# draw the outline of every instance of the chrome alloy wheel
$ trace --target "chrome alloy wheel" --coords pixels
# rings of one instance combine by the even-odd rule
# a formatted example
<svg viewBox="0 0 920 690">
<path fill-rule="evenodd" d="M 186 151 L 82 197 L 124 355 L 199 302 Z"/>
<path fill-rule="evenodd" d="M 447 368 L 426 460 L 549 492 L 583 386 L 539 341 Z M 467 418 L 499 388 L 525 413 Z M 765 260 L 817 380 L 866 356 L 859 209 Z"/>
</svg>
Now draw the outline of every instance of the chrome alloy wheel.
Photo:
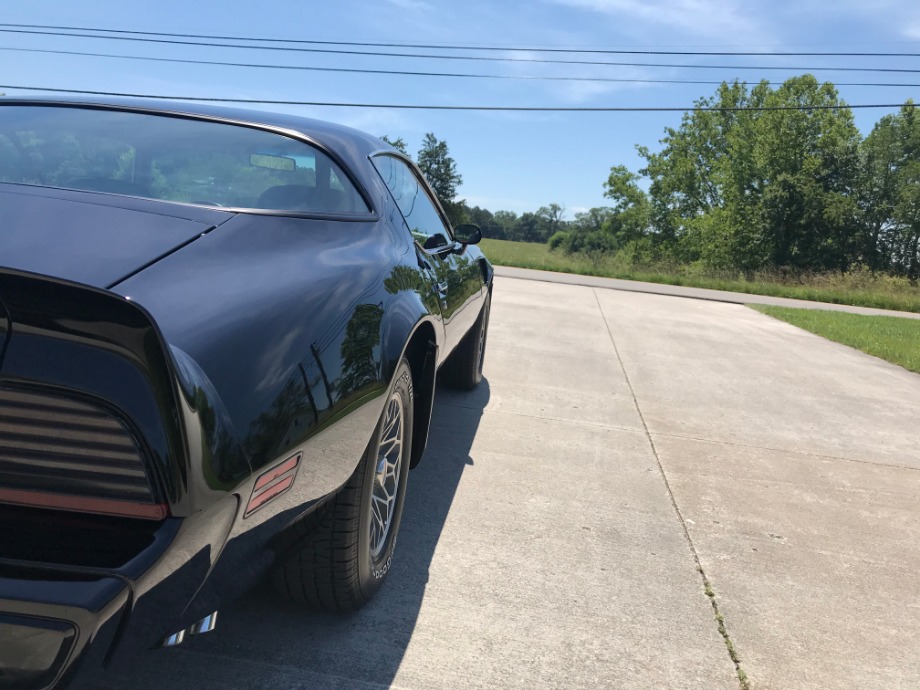
<svg viewBox="0 0 920 690">
<path fill-rule="evenodd" d="M 382 427 L 371 497 L 370 551 L 373 558 L 378 557 L 385 547 L 393 519 L 398 493 L 404 442 L 403 407 L 402 396 L 398 393 L 394 393 L 388 401 Z"/>
</svg>

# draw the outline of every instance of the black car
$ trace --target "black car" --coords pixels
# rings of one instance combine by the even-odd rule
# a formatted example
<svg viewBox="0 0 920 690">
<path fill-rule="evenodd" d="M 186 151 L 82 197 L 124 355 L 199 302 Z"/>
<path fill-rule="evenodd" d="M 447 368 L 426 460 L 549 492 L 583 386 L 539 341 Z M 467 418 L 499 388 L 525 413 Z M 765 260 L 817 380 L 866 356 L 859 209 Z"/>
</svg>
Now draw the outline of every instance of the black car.
<svg viewBox="0 0 920 690">
<path fill-rule="evenodd" d="M 281 594 L 314 609 L 355 610 L 371 598 L 390 570 L 410 470 L 423 459 L 436 382 L 470 390 L 481 381 L 492 287 L 492 267 L 475 245 L 482 236 L 476 226 L 452 226 L 413 162 L 375 137 L 332 124 L 284 115 L 181 104 L 0 99 L 0 688 L 28 689 L 87 683 L 150 647 L 178 645 L 189 635 L 213 630 L 220 605 L 270 573 Z"/>
</svg>

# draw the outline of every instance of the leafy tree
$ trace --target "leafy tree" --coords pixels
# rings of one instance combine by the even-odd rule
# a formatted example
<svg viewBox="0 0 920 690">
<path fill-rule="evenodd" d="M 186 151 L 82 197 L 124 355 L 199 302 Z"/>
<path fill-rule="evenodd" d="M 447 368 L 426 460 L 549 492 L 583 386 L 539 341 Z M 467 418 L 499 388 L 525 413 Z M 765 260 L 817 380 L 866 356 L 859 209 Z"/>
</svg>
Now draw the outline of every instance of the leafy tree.
<svg viewBox="0 0 920 690">
<path fill-rule="evenodd" d="M 606 209 L 605 217 L 602 226 L 615 235 L 618 244 L 637 241 L 648 233 L 650 217 L 649 201 L 647 195 L 638 185 L 640 177 L 623 166 L 619 165 L 613 167 L 604 185 L 606 197 L 614 202 L 613 208 Z"/>
<path fill-rule="evenodd" d="M 662 151 L 655 153 L 640 149 L 648 164 L 642 172 L 651 179 L 649 218 L 656 240 L 667 244 L 677 259 L 699 261 L 712 266 L 750 270 L 765 267 L 781 267 L 802 270 L 846 269 L 861 238 L 854 192 L 859 178 L 858 155 L 859 136 L 852 115 L 830 83 L 820 84 L 811 74 L 789 79 L 775 91 L 764 81 L 749 90 L 743 83 L 722 84 L 712 98 L 701 99 L 693 111 L 686 113 L 679 129 L 667 129 Z M 768 110 L 737 109 L 764 105 Z M 715 107 L 721 110 L 709 111 L 701 108 Z"/>
<path fill-rule="evenodd" d="M 566 232 L 558 232 L 550 237 L 549 248 L 560 248 L 569 253 L 577 252 L 585 254 L 597 262 L 601 256 L 629 247 L 634 259 L 638 257 L 637 244 L 646 237 L 649 231 L 649 201 L 645 192 L 638 186 L 639 176 L 620 165 L 613 167 L 604 185 L 606 197 L 614 201 L 614 206 L 599 208 L 576 214 L 575 219 L 567 225 Z"/>
<path fill-rule="evenodd" d="M 417 165 L 443 204 L 455 201 L 457 190 L 462 182 L 462 177 L 457 171 L 456 161 L 449 155 L 449 151 L 446 141 L 438 140 L 433 133 L 426 133 L 422 146 L 418 152 Z"/>
<path fill-rule="evenodd" d="M 540 207 L 536 213 L 540 226 L 539 231 L 542 241 L 546 241 L 554 234 L 564 229 L 565 225 L 564 217 L 565 213 L 565 207 L 556 203 L 552 203 L 547 206 Z"/>
<path fill-rule="evenodd" d="M 379 138 L 385 142 L 402 153 L 408 156 L 409 155 L 406 142 L 400 137 L 394 139 L 390 139 L 387 135 L 383 135 Z"/>
<path fill-rule="evenodd" d="M 493 219 L 495 226 L 500 227 L 503 235 L 503 239 L 512 239 L 511 237 L 513 230 L 519 219 L 516 213 L 511 211 L 501 210 L 493 213 Z"/>
<path fill-rule="evenodd" d="M 920 119 L 910 100 L 898 114 L 883 117 L 862 144 L 860 153 L 863 171 L 860 200 L 865 231 L 863 251 L 870 266 L 913 278 L 920 278 Z"/>
<path fill-rule="evenodd" d="M 543 231 L 540 218 L 536 213 L 530 212 L 525 212 L 516 221 L 509 232 L 508 239 L 515 241 L 530 242 L 545 242 L 548 238 Z"/>
<path fill-rule="evenodd" d="M 501 223 L 496 220 L 496 216 L 486 209 L 475 206 L 469 210 L 469 222 L 476 224 L 480 227 L 485 238 L 496 239 L 507 239 L 505 228 Z"/>
<path fill-rule="evenodd" d="M 431 186 L 441 203 L 451 223 L 455 225 L 469 221 L 468 207 L 464 201 L 456 201 L 457 189 L 462 182 L 462 177 L 457 171 L 456 161 L 449 155 L 449 150 L 445 141 L 437 139 L 433 133 L 426 133 L 422 146 L 418 153 L 417 165 Z"/>
<path fill-rule="evenodd" d="M 610 223 L 611 219 L 615 212 L 611 207 L 596 207 L 583 212 L 579 212 L 575 214 L 574 219 L 567 224 L 570 231 L 584 231 L 601 230 Z"/>
<path fill-rule="evenodd" d="M 683 261 L 703 260 L 711 264 L 733 264 L 729 246 L 731 219 L 724 213 L 726 192 L 731 185 L 744 184 L 756 186 L 750 175 L 738 175 L 731 169 L 732 132 L 744 132 L 751 129 L 744 112 L 732 110 L 755 104 L 762 100 L 762 90 L 768 86 L 759 84 L 752 94 L 738 81 L 731 84 L 723 83 L 713 97 L 699 99 L 694 109 L 685 113 L 678 129 L 666 128 L 662 151 L 653 153 L 643 146 L 637 149 L 646 160 L 646 167 L 639 172 L 649 178 L 649 217 L 655 231 L 653 237 L 663 252 Z M 738 168 L 750 165 L 750 155 Z M 703 108 L 723 108 L 712 112 Z"/>
<path fill-rule="evenodd" d="M 812 270 L 847 269 L 859 243 L 858 209 L 855 196 L 859 178 L 858 151 L 860 137 L 849 108 L 831 109 L 843 105 L 834 86 L 828 83 L 821 84 L 810 74 L 788 80 L 765 98 L 765 106 L 791 109 L 769 111 L 759 114 L 752 148 L 754 163 L 765 183 L 760 195 L 759 208 L 752 209 L 751 224 L 755 240 L 760 242 L 766 254 L 766 265 Z M 733 202 L 740 207 L 744 202 L 736 197 Z"/>
</svg>

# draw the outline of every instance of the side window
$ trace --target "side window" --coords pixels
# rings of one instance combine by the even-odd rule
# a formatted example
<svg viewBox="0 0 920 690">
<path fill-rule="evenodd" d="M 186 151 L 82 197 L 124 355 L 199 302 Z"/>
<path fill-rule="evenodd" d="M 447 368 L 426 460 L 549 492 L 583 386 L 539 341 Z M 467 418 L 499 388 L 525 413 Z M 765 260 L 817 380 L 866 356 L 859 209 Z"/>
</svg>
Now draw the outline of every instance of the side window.
<svg viewBox="0 0 920 690">
<path fill-rule="evenodd" d="M 426 249 L 436 249 L 450 244 L 450 234 L 430 197 L 410 167 L 401 160 L 392 156 L 380 155 L 371 160 L 393 197 L 404 218 L 413 237 Z"/>
</svg>

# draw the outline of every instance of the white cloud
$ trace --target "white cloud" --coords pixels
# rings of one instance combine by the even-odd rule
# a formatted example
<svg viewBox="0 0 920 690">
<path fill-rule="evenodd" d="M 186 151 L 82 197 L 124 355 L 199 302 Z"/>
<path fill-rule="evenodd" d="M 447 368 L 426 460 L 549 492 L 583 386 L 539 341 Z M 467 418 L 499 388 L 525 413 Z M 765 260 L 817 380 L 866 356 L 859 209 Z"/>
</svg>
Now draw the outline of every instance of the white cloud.
<svg viewBox="0 0 920 690">
<path fill-rule="evenodd" d="M 402 9 L 413 11 L 426 11 L 432 9 L 431 5 L 423 0 L 387 0 L 392 4 Z"/>
<path fill-rule="evenodd" d="M 718 38 L 727 43 L 735 43 L 740 41 L 763 40 L 763 22 L 755 20 L 749 8 L 734 0 L 549 0 L 554 3 L 610 15 L 625 22 L 631 20 L 647 26 L 638 28 L 669 27 L 697 37 Z"/>
<path fill-rule="evenodd" d="M 572 105 L 579 105 L 592 102 L 597 102 L 597 97 L 625 91 L 631 91 L 647 89 L 655 86 L 655 84 L 646 82 L 601 82 L 582 81 L 578 82 L 556 82 L 556 94 L 564 101 Z M 641 79 L 641 76 L 636 76 L 631 78 Z"/>
<path fill-rule="evenodd" d="M 908 39 L 920 41 L 920 19 L 912 24 L 908 25 L 904 31 L 904 34 Z"/>
<path fill-rule="evenodd" d="M 401 132 L 413 129 L 410 118 L 402 111 L 390 109 L 365 109 L 355 108 L 339 110 L 335 118 L 327 112 L 323 119 L 333 120 L 341 125 L 368 132 L 377 136 L 386 135 L 393 137 L 401 136 Z"/>
</svg>

